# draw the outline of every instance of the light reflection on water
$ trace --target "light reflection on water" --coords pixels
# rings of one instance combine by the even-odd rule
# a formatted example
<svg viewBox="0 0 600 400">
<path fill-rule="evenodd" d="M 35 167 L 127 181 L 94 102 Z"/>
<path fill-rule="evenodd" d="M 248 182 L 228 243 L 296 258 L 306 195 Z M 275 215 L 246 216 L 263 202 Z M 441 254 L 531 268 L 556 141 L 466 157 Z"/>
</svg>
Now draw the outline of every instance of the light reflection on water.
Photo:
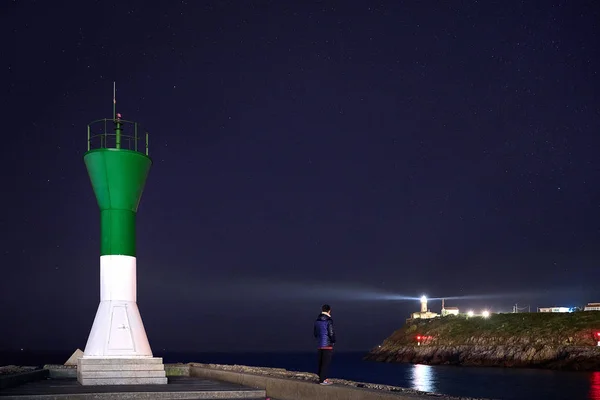
<svg viewBox="0 0 600 400">
<path fill-rule="evenodd" d="M 600 400 L 600 371 L 592 372 L 560 371 L 537 369 L 481 368 L 474 368 L 450 366 L 434 366 L 418 364 L 412 364 L 397 365 L 398 369 L 405 368 L 404 383 L 400 381 L 397 385 L 411 388 L 415 390 L 432 393 L 495 399 L 500 400 L 534 400 L 541 399 L 564 400 Z"/>
<path fill-rule="evenodd" d="M 590 392 L 589 399 L 592 400 L 600 400 L 600 372 L 591 372 L 590 385 Z"/>
<path fill-rule="evenodd" d="M 443 394 L 500 400 L 535 400 L 539 399 L 560 400 L 567 400 L 584 399 L 580 397 L 547 397 L 547 393 L 539 393 L 544 391 L 539 389 L 538 383 L 549 383 L 538 374 L 552 373 L 551 371 L 535 370 L 520 370 L 496 368 L 474 368 L 451 366 L 436 366 L 421 364 L 396 364 L 395 367 L 407 368 L 404 378 L 404 382 L 397 385 L 420 391 L 438 394 Z"/>
<path fill-rule="evenodd" d="M 412 373 L 412 389 L 427 392 L 436 392 L 435 383 L 435 372 L 432 366 L 426 365 L 418 364 L 413 366 Z"/>
</svg>

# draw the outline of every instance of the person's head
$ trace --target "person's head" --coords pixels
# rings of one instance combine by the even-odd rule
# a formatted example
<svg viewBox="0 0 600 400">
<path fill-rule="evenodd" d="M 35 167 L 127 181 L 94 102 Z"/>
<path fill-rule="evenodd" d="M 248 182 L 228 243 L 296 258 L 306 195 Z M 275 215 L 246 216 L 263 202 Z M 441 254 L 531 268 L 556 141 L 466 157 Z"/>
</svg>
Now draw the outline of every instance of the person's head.
<svg viewBox="0 0 600 400">
<path fill-rule="evenodd" d="M 322 312 L 327 313 L 331 313 L 331 309 L 330 305 L 326 304 L 325 303 L 322 307 Z"/>
</svg>

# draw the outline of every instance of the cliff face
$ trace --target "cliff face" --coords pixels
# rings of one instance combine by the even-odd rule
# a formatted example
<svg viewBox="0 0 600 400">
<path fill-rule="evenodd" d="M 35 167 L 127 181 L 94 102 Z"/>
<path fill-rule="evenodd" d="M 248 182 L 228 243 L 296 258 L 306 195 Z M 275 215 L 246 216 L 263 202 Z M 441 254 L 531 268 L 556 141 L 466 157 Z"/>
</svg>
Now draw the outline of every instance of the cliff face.
<svg viewBox="0 0 600 400">
<path fill-rule="evenodd" d="M 372 350 L 364 359 L 385 362 L 403 362 L 436 365 L 492 366 L 511 367 L 534 367 L 558 369 L 585 370 L 600 369 L 600 348 L 596 343 L 600 339 L 597 335 L 600 330 L 600 312 L 559 313 L 496 314 L 487 319 L 475 317 L 450 316 L 428 320 L 417 320 L 411 321 L 394 333 L 379 346 Z"/>
</svg>

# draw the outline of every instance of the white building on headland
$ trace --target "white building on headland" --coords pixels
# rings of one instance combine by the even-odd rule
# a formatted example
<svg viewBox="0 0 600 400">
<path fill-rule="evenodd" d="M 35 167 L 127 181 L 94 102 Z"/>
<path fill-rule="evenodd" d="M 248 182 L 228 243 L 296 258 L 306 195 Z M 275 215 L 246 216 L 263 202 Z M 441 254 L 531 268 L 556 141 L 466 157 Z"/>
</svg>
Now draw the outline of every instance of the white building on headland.
<svg viewBox="0 0 600 400">
<path fill-rule="evenodd" d="M 435 313 L 432 312 L 427 309 L 427 300 L 426 296 L 422 296 L 420 300 L 421 304 L 421 311 L 419 312 L 412 313 L 412 318 L 415 319 L 428 319 L 435 318 L 439 316 L 439 314 Z"/>
<path fill-rule="evenodd" d="M 539 312 L 544 312 L 559 313 L 563 313 L 572 312 L 572 309 L 567 307 L 547 307 L 545 308 L 538 308 Z"/>
<path fill-rule="evenodd" d="M 585 306 L 584 311 L 600 311 L 600 303 L 589 303 Z"/>
<path fill-rule="evenodd" d="M 458 316 L 459 314 L 459 308 L 457 307 L 445 307 L 445 301 L 446 300 L 442 299 L 442 303 L 441 316 L 454 315 Z"/>
</svg>

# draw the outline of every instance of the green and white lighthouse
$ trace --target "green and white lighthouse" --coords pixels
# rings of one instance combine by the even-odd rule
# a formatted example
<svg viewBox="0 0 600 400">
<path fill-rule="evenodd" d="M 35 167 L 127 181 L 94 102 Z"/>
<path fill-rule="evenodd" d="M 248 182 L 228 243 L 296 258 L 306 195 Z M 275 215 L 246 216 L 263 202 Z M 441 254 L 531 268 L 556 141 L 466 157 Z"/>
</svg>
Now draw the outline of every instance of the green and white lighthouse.
<svg viewBox="0 0 600 400">
<path fill-rule="evenodd" d="M 101 231 L 100 238 L 100 302 L 85 349 L 83 358 L 79 360 L 78 379 L 81 384 L 130 384 L 167 383 L 161 357 L 154 359 L 137 304 L 136 281 L 136 219 L 138 207 L 152 162 L 148 154 L 148 135 L 138 123 L 122 119 L 116 112 L 115 92 L 113 87 L 113 118 L 94 121 L 88 125 L 88 142 L 84 160 L 100 210 Z"/>
</svg>

